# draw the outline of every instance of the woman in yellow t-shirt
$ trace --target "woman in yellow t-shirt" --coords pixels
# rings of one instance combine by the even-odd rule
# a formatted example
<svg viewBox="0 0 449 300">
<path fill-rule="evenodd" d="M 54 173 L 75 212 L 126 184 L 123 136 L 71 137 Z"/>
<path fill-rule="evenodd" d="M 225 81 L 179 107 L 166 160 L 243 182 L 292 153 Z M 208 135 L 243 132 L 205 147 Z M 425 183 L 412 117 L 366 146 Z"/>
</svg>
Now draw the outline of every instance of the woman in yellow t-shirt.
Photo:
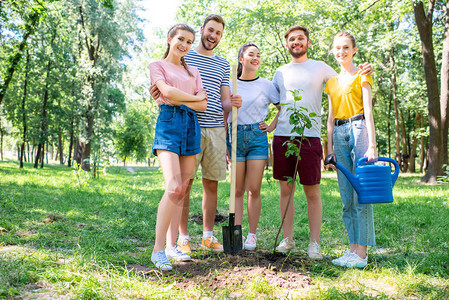
<svg viewBox="0 0 449 300">
<path fill-rule="evenodd" d="M 370 75 L 360 75 L 360 69 L 352 62 L 357 50 L 354 37 L 350 33 L 342 32 L 334 36 L 332 52 L 342 68 L 340 74 L 330 79 L 327 83 L 325 89 L 329 99 L 329 113 L 327 125 L 328 137 L 328 151 L 333 154 L 336 160 L 346 168 L 354 173 L 357 162 L 361 157 L 367 157 L 369 162 L 377 161 L 376 141 L 372 109 L 372 101 L 371 88 L 373 83 Z M 333 265 L 364 268 L 368 262 L 367 245 L 375 245 L 374 223 L 372 205 L 358 203 L 356 194 L 350 183 L 342 173 L 338 170 L 338 183 L 343 206 L 343 219 L 348 235 L 350 247 L 342 257 L 332 260 Z"/>
</svg>

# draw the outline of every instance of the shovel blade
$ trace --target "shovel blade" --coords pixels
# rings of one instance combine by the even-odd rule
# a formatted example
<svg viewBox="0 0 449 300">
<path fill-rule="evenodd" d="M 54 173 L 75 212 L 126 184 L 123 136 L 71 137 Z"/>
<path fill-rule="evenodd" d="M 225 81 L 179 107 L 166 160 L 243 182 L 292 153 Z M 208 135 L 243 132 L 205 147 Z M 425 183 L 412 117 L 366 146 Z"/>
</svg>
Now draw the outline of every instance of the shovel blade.
<svg viewBox="0 0 449 300">
<path fill-rule="evenodd" d="M 234 218 L 234 214 L 230 214 L 229 219 L 229 226 L 222 226 L 223 238 L 223 247 L 224 253 L 234 255 L 239 252 L 243 248 L 242 237 L 242 230 L 241 225 L 235 225 Z"/>
</svg>

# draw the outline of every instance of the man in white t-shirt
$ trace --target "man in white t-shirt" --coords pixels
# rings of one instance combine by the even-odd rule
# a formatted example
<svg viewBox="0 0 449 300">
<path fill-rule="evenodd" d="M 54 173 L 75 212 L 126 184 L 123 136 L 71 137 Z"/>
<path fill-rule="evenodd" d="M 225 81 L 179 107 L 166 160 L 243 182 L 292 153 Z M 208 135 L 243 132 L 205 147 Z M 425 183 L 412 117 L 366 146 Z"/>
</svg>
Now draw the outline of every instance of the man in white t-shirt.
<svg viewBox="0 0 449 300">
<path fill-rule="evenodd" d="M 322 205 L 320 191 L 322 148 L 320 139 L 321 133 L 321 106 L 323 90 L 326 82 L 332 77 L 338 74 L 326 63 L 307 58 L 307 51 L 311 44 L 307 28 L 300 26 L 293 26 L 285 33 L 286 46 L 290 53 L 292 62 L 277 69 L 273 79 L 273 83 L 280 94 L 280 103 L 285 105 L 281 109 L 273 140 L 273 177 L 280 182 L 280 202 L 281 218 L 285 215 L 283 226 L 284 238 L 276 249 L 281 252 L 287 252 L 296 248 L 293 238 L 294 210 L 294 199 L 295 184 L 288 184 L 288 178 L 293 178 L 297 159 L 295 155 L 286 157 L 287 146 L 284 144 L 293 136 L 299 135 L 291 132 L 294 126 L 289 123 L 291 112 L 286 109 L 294 102 L 292 90 L 300 90 L 301 99 L 297 105 L 307 109 L 308 113 L 315 112 L 318 116 L 314 118 L 311 129 L 305 129 L 300 154 L 301 159 L 297 165 L 297 172 L 307 200 L 308 214 L 310 233 L 310 243 L 308 249 L 309 258 L 318 259 L 322 258 L 319 241 L 322 216 Z M 366 70 L 371 73 L 371 68 L 368 63 Z M 301 142 L 298 136 L 297 145 Z"/>
</svg>

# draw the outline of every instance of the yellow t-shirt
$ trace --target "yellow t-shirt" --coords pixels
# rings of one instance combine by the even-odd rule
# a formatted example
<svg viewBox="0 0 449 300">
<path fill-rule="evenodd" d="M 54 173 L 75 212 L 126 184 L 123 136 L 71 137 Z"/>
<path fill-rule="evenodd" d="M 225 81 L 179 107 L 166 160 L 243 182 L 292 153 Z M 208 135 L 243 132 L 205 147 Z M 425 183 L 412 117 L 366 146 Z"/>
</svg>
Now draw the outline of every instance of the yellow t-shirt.
<svg viewBox="0 0 449 300">
<path fill-rule="evenodd" d="M 362 85 L 366 82 L 372 86 L 373 82 L 370 75 L 361 75 L 359 71 L 345 84 L 341 84 L 338 79 L 337 75 L 328 80 L 324 90 L 331 98 L 331 102 L 333 110 L 334 119 L 338 120 L 342 119 L 346 119 L 364 112 L 363 108 L 362 89 Z"/>
</svg>

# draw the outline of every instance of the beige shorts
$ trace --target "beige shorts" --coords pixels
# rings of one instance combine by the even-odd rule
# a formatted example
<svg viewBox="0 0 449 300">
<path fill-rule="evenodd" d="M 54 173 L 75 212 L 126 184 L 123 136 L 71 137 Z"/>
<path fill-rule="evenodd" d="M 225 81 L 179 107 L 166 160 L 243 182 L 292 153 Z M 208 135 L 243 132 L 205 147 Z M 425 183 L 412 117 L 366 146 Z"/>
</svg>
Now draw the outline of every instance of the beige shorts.
<svg viewBox="0 0 449 300">
<path fill-rule="evenodd" d="M 199 165 L 201 165 L 202 178 L 217 181 L 226 180 L 226 132 L 224 127 L 214 127 L 212 128 L 201 128 L 201 152 L 196 155 L 196 162 L 192 178 L 195 178 Z"/>
</svg>

